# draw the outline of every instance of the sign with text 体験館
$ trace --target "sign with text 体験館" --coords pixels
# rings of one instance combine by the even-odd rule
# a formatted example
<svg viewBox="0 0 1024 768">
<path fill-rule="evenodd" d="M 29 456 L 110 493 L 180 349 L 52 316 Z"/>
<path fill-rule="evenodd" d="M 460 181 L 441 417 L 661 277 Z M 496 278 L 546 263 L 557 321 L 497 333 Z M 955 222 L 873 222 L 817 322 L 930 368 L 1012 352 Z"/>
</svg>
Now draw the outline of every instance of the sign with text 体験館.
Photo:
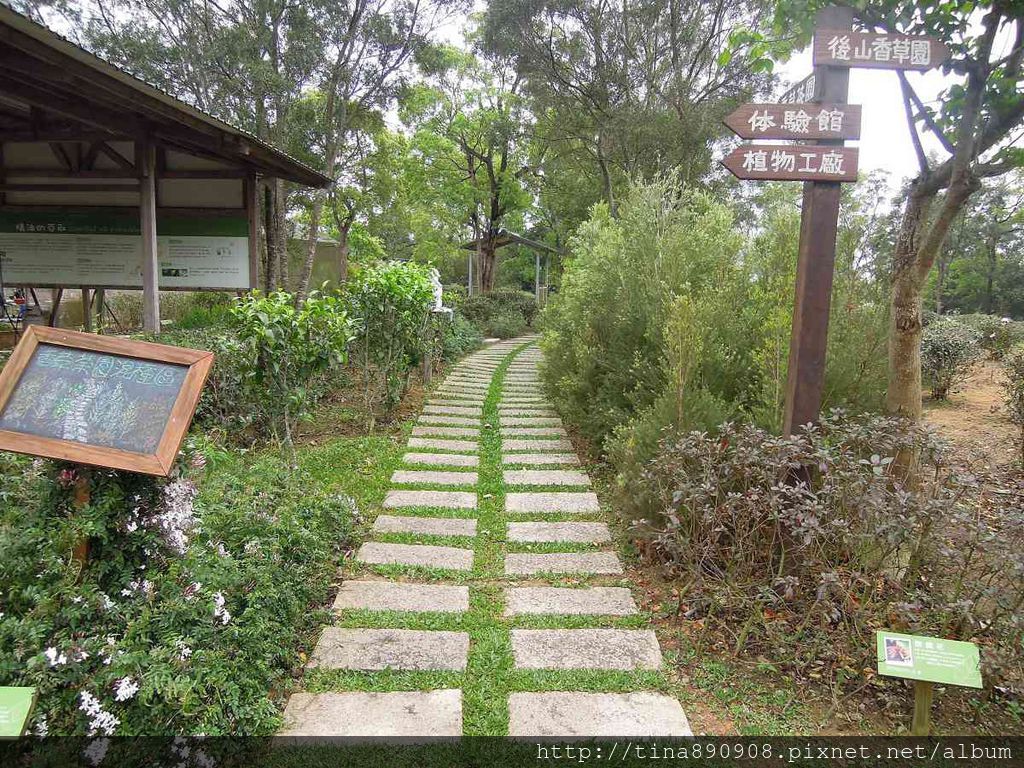
<svg viewBox="0 0 1024 768">
<path fill-rule="evenodd" d="M 979 647 L 972 643 L 931 637 L 911 635 L 882 630 L 876 633 L 878 674 L 915 680 L 977 688 L 982 688 Z"/>
<path fill-rule="evenodd" d="M 0 212 L 0 262 L 5 283 L 45 287 L 84 286 L 113 288 L 142 288 L 142 241 L 138 213 L 106 211 Z M 248 223 L 244 215 L 208 216 L 169 215 L 160 213 L 157 222 L 158 278 L 160 289 L 247 289 L 251 287 L 248 232 Z"/>
<path fill-rule="evenodd" d="M 815 31 L 813 46 L 813 64 L 841 67 L 870 68 L 925 71 L 939 66 L 949 58 L 950 52 L 944 43 L 930 37 L 894 34 L 859 32 L 840 30 L 821 29 Z"/>
<path fill-rule="evenodd" d="M 857 180 L 858 162 L 858 152 L 856 148 L 839 146 L 809 145 L 744 144 L 736 148 L 722 160 L 723 165 L 738 178 L 746 180 L 817 181 L 852 182 Z"/>
<path fill-rule="evenodd" d="M 743 139 L 856 139 L 860 137 L 861 117 L 861 105 L 796 103 L 792 104 L 758 103 L 748 103 L 741 106 L 724 119 L 725 125 Z"/>
</svg>

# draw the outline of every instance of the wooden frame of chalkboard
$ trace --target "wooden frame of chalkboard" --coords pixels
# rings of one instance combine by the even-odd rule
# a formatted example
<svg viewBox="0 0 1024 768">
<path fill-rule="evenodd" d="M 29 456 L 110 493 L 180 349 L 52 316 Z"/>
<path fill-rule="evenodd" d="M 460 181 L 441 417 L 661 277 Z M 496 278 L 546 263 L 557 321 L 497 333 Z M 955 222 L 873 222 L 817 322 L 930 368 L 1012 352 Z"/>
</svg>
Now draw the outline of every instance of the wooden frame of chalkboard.
<svg viewBox="0 0 1024 768">
<path fill-rule="evenodd" d="M 45 327 L 29 326 L 0 375 L 0 416 L 3 412 L 40 345 L 49 345 L 77 350 L 187 367 L 187 371 L 174 399 L 154 452 L 144 453 L 0 428 L 0 450 L 69 461 L 96 466 L 163 476 L 169 475 L 183 439 L 188 430 L 203 387 L 215 357 L 211 352 Z"/>
</svg>

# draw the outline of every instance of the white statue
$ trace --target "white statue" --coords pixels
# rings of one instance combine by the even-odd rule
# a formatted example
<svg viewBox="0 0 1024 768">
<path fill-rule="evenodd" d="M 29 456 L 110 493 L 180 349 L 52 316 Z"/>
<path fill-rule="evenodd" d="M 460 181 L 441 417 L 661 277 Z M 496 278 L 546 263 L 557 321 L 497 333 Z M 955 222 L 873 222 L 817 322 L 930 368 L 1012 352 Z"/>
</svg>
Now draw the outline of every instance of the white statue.
<svg viewBox="0 0 1024 768">
<path fill-rule="evenodd" d="M 434 304 L 431 310 L 437 312 L 443 311 L 443 287 L 440 278 L 439 270 L 431 266 L 430 273 L 430 280 L 432 285 L 434 298 Z"/>
</svg>

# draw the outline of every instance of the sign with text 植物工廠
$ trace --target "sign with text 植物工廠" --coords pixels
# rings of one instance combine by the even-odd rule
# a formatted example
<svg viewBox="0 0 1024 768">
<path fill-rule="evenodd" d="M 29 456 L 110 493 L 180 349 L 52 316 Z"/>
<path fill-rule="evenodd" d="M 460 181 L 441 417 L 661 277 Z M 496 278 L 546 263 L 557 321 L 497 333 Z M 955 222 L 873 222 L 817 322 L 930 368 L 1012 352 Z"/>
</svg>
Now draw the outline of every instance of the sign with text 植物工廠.
<svg viewBox="0 0 1024 768">
<path fill-rule="evenodd" d="M 856 139 L 860 137 L 861 109 L 860 105 L 798 103 L 790 104 L 758 103 L 748 103 L 741 106 L 724 119 L 725 125 L 743 139 L 783 139 L 794 140 L 817 139 Z"/>
<path fill-rule="evenodd" d="M 34 687 L 0 687 L 0 739 L 15 739 L 24 735 L 28 719 L 35 704 L 37 693 Z"/>
<path fill-rule="evenodd" d="M 0 212 L 0 262 L 5 283 L 50 287 L 83 285 L 110 288 L 142 288 L 142 240 L 138 214 L 106 211 L 45 211 Z M 157 223 L 158 277 L 160 289 L 247 289 L 251 287 L 248 223 L 244 216 L 222 216 L 174 214 L 159 214 Z"/>
<path fill-rule="evenodd" d="M 876 634 L 878 669 L 879 674 L 921 681 L 977 688 L 982 688 L 979 648 L 973 643 L 880 630 Z"/>
<path fill-rule="evenodd" d="M 734 150 L 722 160 L 723 165 L 738 178 L 746 180 L 812 181 L 852 182 L 857 180 L 858 164 L 858 152 L 856 148 L 836 146 L 744 144 Z"/>
<path fill-rule="evenodd" d="M 209 352 L 30 325 L 0 375 L 0 449 L 80 463 L 159 475 L 168 475 L 190 422 L 214 356 Z"/>
<path fill-rule="evenodd" d="M 939 66 L 949 58 L 950 52 L 945 44 L 930 37 L 843 30 L 820 29 L 815 31 L 813 46 L 813 64 L 843 67 L 872 68 L 925 71 Z"/>
</svg>

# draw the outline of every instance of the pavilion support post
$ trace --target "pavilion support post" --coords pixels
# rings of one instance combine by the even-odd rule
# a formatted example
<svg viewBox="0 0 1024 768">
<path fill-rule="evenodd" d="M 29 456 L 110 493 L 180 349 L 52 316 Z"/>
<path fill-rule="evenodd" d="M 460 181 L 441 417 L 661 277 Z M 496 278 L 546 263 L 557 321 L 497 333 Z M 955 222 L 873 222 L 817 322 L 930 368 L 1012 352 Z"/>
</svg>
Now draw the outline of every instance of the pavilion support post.
<svg viewBox="0 0 1024 768">
<path fill-rule="evenodd" d="M 142 241 L 143 315 L 143 328 L 148 333 L 158 334 L 160 330 L 160 321 L 156 209 L 157 187 L 156 151 L 154 146 L 148 140 L 141 142 L 138 167 L 141 175 L 140 184 L 140 216 Z"/>
<path fill-rule="evenodd" d="M 82 316 L 83 320 L 83 330 L 88 333 L 93 331 L 92 312 L 92 291 L 86 287 L 81 287 Z"/>
<path fill-rule="evenodd" d="M 106 310 L 106 296 L 105 289 L 99 288 L 95 292 L 95 319 L 97 332 L 101 334 L 104 332 L 104 321 Z"/>
<path fill-rule="evenodd" d="M 539 306 L 541 302 L 541 267 L 540 254 L 536 252 L 535 257 L 535 300 L 537 305 Z"/>
<path fill-rule="evenodd" d="M 261 221 L 259 198 L 259 187 L 256 175 L 251 173 L 246 176 L 244 183 L 244 202 L 248 227 L 249 271 L 249 289 L 258 289 L 259 285 L 260 253 L 261 249 L 260 227 Z"/>
</svg>

